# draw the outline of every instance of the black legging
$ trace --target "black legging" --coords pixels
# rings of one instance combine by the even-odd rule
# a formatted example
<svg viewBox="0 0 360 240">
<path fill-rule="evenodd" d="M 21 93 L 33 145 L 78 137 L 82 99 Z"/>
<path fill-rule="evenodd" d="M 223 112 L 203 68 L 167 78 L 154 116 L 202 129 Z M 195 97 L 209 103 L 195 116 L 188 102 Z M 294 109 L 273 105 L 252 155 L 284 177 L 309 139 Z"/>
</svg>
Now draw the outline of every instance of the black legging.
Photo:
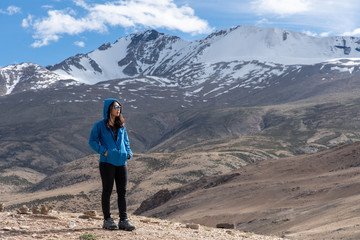
<svg viewBox="0 0 360 240">
<path fill-rule="evenodd" d="M 128 174 L 127 165 L 119 166 L 115 166 L 111 164 L 103 162 L 100 162 L 99 166 L 100 170 L 100 173 L 102 181 L 102 197 L 101 199 L 102 203 L 102 207 L 104 218 L 105 219 L 109 218 L 111 214 L 110 213 L 110 197 L 113 189 L 114 181 L 115 180 L 118 198 L 118 204 L 120 221 L 121 220 L 127 219 L 127 214 L 126 210 L 127 206 L 126 201 L 126 192 L 127 180 Z"/>
</svg>

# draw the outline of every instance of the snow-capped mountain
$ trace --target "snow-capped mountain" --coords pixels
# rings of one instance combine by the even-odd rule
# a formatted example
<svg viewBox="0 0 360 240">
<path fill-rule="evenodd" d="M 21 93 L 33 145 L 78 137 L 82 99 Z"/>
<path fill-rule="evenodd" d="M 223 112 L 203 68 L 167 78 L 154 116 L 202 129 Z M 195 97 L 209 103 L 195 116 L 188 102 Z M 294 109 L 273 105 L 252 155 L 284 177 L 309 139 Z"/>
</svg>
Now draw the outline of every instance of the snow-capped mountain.
<svg viewBox="0 0 360 240">
<path fill-rule="evenodd" d="M 196 56 L 192 57 L 191 62 L 196 63 L 200 63 L 204 62 L 209 63 L 239 61 L 247 61 L 256 60 L 264 62 L 269 62 L 287 65 L 298 64 L 312 64 L 321 62 L 336 58 L 360 57 L 360 38 L 348 37 L 326 37 L 322 38 L 312 37 L 305 34 L 276 28 L 265 28 L 249 26 L 238 26 L 238 27 L 217 32 L 209 36 L 203 40 L 199 41 L 199 47 L 195 47 L 189 46 L 189 52 L 192 49 L 198 49 Z"/>
<path fill-rule="evenodd" d="M 360 58 L 360 38 L 348 37 L 332 37 L 318 38 L 299 33 L 276 28 L 266 28 L 247 26 L 238 26 L 238 27 L 216 32 L 203 39 L 191 42 L 187 42 L 177 37 L 166 35 L 152 30 L 136 33 L 124 38 L 121 38 L 113 44 L 105 44 L 96 50 L 87 54 L 79 55 L 47 68 L 62 76 L 72 78 L 84 83 L 91 84 L 110 79 L 135 77 L 146 75 L 162 77 L 175 80 L 182 86 L 193 86 L 199 83 L 214 78 L 221 70 L 223 75 L 234 78 L 241 76 L 249 69 L 253 68 L 255 64 L 243 64 L 256 60 L 262 64 L 255 68 L 261 68 L 265 65 L 299 65 L 319 63 L 338 58 Z M 220 68 L 226 64 L 226 73 Z"/>
<path fill-rule="evenodd" d="M 48 69 L 60 75 L 73 78 L 83 83 L 92 84 L 102 81 L 111 79 L 135 77 L 142 75 L 154 75 L 153 73 L 160 65 L 187 45 L 187 42 L 177 37 L 165 35 L 154 30 L 149 30 L 130 35 L 124 38 L 121 38 L 113 44 L 106 43 L 97 49 L 87 54 L 80 54 L 74 57 L 71 57 L 60 63 L 53 66 L 49 66 Z"/>
<path fill-rule="evenodd" d="M 193 96 L 217 96 L 235 89 L 263 89 L 279 83 L 279 78 L 292 75 L 293 72 L 299 72 L 306 66 L 314 66 L 322 63 L 316 69 L 330 64 L 334 66 L 329 70 L 337 72 L 342 71 L 354 72 L 359 71 L 360 47 L 360 38 L 350 37 L 330 37 L 318 38 L 299 33 L 276 28 L 267 28 L 248 26 L 239 26 L 234 28 L 218 31 L 200 40 L 189 42 L 183 40 L 178 37 L 168 35 L 152 30 L 142 31 L 119 39 L 113 44 L 108 43 L 91 52 L 70 57 L 62 62 L 45 68 L 31 63 L 12 65 L 0 69 L 0 96 L 21 91 L 53 87 L 57 84 L 94 84 L 105 81 L 117 79 L 125 80 L 138 78 L 147 79 L 151 78 L 169 87 L 174 87 L 184 90 L 184 97 Z M 348 59 L 339 61 L 335 59 Z"/>
<path fill-rule="evenodd" d="M 70 85 L 79 84 L 78 82 L 68 78 L 69 77 L 63 77 L 43 67 L 36 64 L 30 63 L 23 63 L 21 64 L 16 64 L 7 66 L 0 69 L 0 95 L 6 95 L 12 93 L 21 92 L 29 90 L 37 90 L 57 86 L 66 86 Z"/>
</svg>

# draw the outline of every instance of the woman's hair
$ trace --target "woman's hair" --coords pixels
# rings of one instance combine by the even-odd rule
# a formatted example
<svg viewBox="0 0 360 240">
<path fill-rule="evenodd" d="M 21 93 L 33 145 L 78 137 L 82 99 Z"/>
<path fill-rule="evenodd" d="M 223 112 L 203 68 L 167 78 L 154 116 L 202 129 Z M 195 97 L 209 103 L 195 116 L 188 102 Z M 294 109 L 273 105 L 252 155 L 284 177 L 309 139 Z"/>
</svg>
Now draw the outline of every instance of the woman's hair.
<svg viewBox="0 0 360 240">
<path fill-rule="evenodd" d="M 119 117 L 115 117 L 115 121 L 114 126 L 117 128 L 121 128 L 125 127 L 122 125 L 125 123 L 125 119 L 123 117 L 121 112 L 122 110 L 122 106 L 119 102 L 115 101 L 111 103 L 107 112 L 107 126 L 109 129 L 109 124 L 110 116 L 113 106 L 114 108 L 114 103 L 116 102 L 121 106 L 120 113 Z"/>
</svg>

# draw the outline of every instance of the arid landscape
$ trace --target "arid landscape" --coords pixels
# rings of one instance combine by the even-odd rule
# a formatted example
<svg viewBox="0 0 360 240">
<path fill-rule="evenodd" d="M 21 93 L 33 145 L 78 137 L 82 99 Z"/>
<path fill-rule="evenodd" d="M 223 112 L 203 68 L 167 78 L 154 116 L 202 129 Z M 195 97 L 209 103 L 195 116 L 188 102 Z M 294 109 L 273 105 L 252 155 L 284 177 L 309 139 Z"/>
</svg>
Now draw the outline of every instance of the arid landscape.
<svg viewBox="0 0 360 240">
<path fill-rule="evenodd" d="M 118 54 L 108 43 L 88 54 L 79 54 L 49 68 L 30 63 L 8 66 L 1 71 L 0 81 L 3 94 L 0 98 L 0 202 L 6 207 L 1 214 L 0 239 L 77 239 L 88 232 L 103 240 L 112 237 L 138 239 L 360 239 L 359 202 L 360 160 L 360 61 L 355 59 L 343 59 L 317 63 L 288 65 L 257 60 L 228 60 L 227 55 L 212 62 L 199 62 L 208 51 L 219 52 L 216 43 L 222 40 L 230 41 L 233 47 L 238 45 L 237 38 L 228 38 L 231 34 L 258 34 L 265 32 L 279 40 L 279 44 L 288 44 L 291 35 L 294 41 L 298 38 L 284 30 L 253 28 L 250 32 L 240 26 L 219 32 L 187 46 L 186 51 L 173 52 L 179 39 L 153 31 L 144 31 L 122 40 L 121 51 L 132 53 L 117 59 Z M 100 207 L 101 185 L 98 167 L 99 156 L 88 146 L 89 133 L 94 123 L 102 119 L 103 99 L 118 98 L 123 105 L 123 111 L 134 157 L 128 161 L 129 175 L 127 190 L 128 210 L 132 220 L 139 228 L 133 232 L 109 232 L 101 230 L 101 211 Z M 85 67 L 100 66 L 89 58 L 94 53 L 116 56 L 112 60 L 124 78 L 107 79 L 87 84 L 72 79 L 54 80 L 55 71 L 79 70 L 67 74 L 89 74 Z M 43 205 L 51 207 L 53 211 L 50 215 L 22 214 L 16 212 L 24 205 L 31 209 Z M 321 49 L 333 49 L 328 53 L 344 55 L 344 46 L 339 48 L 338 42 L 346 44 L 340 39 L 334 37 L 332 42 L 325 41 Z M 78 218 L 82 213 L 90 210 L 97 211 L 96 218 Z M 111 200 L 112 214 L 116 215 L 116 189 Z M 233 227 L 226 230 L 215 228 L 219 223 Z M 91 64 L 82 67 L 80 59 L 87 59 Z M 197 229 L 188 228 L 185 224 L 195 224 Z M 302 35 L 306 39 L 317 46 L 312 39 Z M 267 42 L 260 42 L 268 49 Z M 348 38 L 357 46 L 356 40 Z M 302 41 L 298 50 L 302 52 Z M 96 67 L 99 74 L 103 71 Z"/>
<path fill-rule="evenodd" d="M 145 204 L 135 212 L 146 216 L 150 216 L 182 221 L 192 221 L 209 226 L 214 226 L 220 221 L 230 223 L 245 231 L 252 231 L 263 234 L 273 234 L 293 239 L 356 239 L 360 237 L 359 208 L 360 197 L 358 187 L 360 180 L 360 142 L 336 147 L 316 153 L 295 157 L 266 160 L 255 163 L 225 175 L 205 178 L 163 194 L 168 199 L 157 206 Z M 155 195 L 149 202 L 154 203 L 157 199 Z"/>
<path fill-rule="evenodd" d="M 180 157 L 173 154 L 139 154 L 129 161 L 130 179 L 128 198 L 130 211 L 141 215 L 184 223 L 195 223 L 212 228 L 221 223 L 233 224 L 236 229 L 257 234 L 282 237 L 290 239 L 356 239 L 360 237 L 358 210 L 360 198 L 358 193 L 360 161 L 360 143 L 342 144 L 316 153 L 284 158 L 260 160 L 253 164 L 236 165 L 236 157 L 231 168 L 229 164 L 219 165 L 219 161 L 210 161 L 213 159 L 227 159 L 235 155 L 220 153 L 195 153 Z M 61 173 L 45 178 L 36 186 L 40 187 L 34 192 L 26 193 L 9 188 L 1 198 L 9 212 L 13 212 L 24 204 L 30 207 L 46 204 L 59 211 L 78 213 L 95 208 L 99 213 L 100 185 L 97 166 L 97 156 L 93 155 L 64 165 Z M 149 163 L 158 168 L 149 170 Z M 29 180 L 37 180 L 28 173 Z M 210 172 L 216 167 L 219 172 Z M 115 197 L 112 205 L 116 208 Z M 57 188 L 53 189 L 52 184 L 56 184 Z M 189 169 L 181 166 L 193 166 Z M 79 183 L 72 184 L 72 179 Z M 188 165 L 183 162 L 188 161 Z M 131 215 L 136 219 L 136 215 Z"/>
</svg>

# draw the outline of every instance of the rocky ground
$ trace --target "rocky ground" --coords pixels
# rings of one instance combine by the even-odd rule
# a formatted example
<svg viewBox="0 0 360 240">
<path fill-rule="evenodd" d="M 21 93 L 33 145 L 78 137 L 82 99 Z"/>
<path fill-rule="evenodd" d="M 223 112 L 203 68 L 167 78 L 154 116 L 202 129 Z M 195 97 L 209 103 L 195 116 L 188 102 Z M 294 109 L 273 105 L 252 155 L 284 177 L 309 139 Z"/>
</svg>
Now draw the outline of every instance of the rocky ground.
<svg viewBox="0 0 360 240">
<path fill-rule="evenodd" d="M 71 213 L 53 211 L 47 214 L 21 213 L 17 212 L 0 212 L 0 239 L 4 240 L 35 239 L 46 239 L 51 240 L 56 239 L 83 239 L 87 240 L 104 239 L 140 239 L 144 240 L 151 239 L 181 240 L 188 239 L 214 239 L 218 240 L 223 239 L 235 239 L 239 240 L 243 239 L 258 240 L 277 240 L 282 238 L 270 236 L 264 236 L 255 234 L 250 232 L 246 233 L 236 229 L 224 229 L 207 227 L 196 224 L 188 224 L 138 216 L 130 215 L 130 221 L 138 228 L 131 232 L 117 230 L 111 231 L 102 229 L 102 218 L 97 214 Z"/>
</svg>

